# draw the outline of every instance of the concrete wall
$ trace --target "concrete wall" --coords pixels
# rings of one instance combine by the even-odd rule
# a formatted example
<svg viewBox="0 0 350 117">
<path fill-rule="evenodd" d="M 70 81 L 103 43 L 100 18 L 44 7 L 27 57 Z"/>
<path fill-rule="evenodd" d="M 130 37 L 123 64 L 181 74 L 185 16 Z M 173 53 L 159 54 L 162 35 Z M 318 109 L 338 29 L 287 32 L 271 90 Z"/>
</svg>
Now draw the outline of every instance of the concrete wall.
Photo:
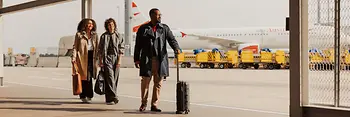
<svg viewBox="0 0 350 117">
<path fill-rule="evenodd" d="M 28 60 L 27 66 L 30 67 L 36 67 L 38 63 L 38 58 L 34 56 L 30 56 L 30 58 Z"/>
<path fill-rule="evenodd" d="M 38 61 L 37 67 L 57 67 L 58 63 L 58 57 L 40 57 L 39 56 Z"/>
<path fill-rule="evenodd" d="M 37 58 L 33 56 L 31 56 L 28 61 L 27 67 L 50 67 L 67 68 L 71 68 L 71 58 L 69 57 L 39 57 Z M 121 68 L 135 68 L 133 60 L 133 57 L 127 57 L 123 56 L 122 61 Z M 173 68 L 176 67 L 174 63 L 174 59 L 173 58 L 169 58 L 169 67 Z M 5 59 L 5 63 L 10 60 Z"/>
</svg>

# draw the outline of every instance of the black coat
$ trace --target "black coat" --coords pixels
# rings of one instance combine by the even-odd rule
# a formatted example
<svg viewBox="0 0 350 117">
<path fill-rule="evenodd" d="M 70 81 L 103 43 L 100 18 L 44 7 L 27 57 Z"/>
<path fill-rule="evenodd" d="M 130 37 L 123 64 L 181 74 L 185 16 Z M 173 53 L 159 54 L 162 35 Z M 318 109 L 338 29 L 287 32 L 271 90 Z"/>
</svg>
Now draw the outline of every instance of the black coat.
<svg viewBox="0 0 350 117">
<path fill-rule="evenodd" d="M 176 54 L 177 52 L 180 48 L 178 43 L 169 27 L 165 24 L 160 23 L 155 27 L 157 28 L 156 33 L 153 32 L 151 23 L 147 23 L 147 24 L 142 25 L 138 30 L 136 34 L 136 39 L 134 51 L 134 62 L 139 61 L 140 61 L 140 68 L 139 75 L 142 76 L 151 77 L 152 75 L 152 44 L 150 44 L 154 42 L 154 46 L 156 51 L 159 62 L 159 74 L 158 72 L 160 78 L 169 76 L 169 68 L 168 55 L 166 45 L 167 41 Z M 151 40 L 155 39 L 155 41 Z"/>
</svg>

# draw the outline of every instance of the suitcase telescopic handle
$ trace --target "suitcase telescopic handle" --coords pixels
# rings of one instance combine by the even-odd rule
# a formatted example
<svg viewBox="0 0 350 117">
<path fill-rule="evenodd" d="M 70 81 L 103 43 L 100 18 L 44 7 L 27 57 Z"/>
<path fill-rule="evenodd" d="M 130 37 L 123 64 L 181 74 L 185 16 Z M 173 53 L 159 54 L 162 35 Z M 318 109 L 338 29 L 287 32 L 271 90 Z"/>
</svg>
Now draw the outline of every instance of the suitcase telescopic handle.
<svg viewBox="0 0 350 117">
<path fill-rule="evenodd" d="M 175 56 L 176 61 L 177 75 L 177 82 L 179 82 L 179 66 L 178 53 L 176 53 Z"/>
</svg>

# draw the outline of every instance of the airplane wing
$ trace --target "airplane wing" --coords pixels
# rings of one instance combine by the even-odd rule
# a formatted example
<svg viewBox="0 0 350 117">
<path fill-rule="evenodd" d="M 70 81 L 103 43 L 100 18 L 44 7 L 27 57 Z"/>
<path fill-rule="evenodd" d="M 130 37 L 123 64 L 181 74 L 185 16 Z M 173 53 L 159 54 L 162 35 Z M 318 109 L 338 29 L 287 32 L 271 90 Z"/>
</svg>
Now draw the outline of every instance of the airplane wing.
<svg viewBox="0 0 350 117">
<path fill-rule="evenodd" d="M 224 47 L 232 46 L 229 44 L 243 44 L 244 42 L 233 40 L 235 39 L 229 39 L 217 37 L 207 36 L 200 35 L 194 34 L 186 34 L 182 32 L 181 32 L 183 36 L 191 36 L 198 37 L 199 40 L 205 40 L 210 42 L 215 43 L 219 45 L 226 46 Z"/>
</svg>

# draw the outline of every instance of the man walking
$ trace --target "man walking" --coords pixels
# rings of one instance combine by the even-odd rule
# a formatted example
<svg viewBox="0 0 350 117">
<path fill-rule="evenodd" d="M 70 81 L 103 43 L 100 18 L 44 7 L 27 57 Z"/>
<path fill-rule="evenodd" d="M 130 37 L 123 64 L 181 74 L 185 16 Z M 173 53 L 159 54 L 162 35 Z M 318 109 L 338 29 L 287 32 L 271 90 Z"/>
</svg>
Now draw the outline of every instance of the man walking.
<svg viewBox="0 0 350 117">
<path fill-rule="evenodd" d="M 137 32 L 135 45 L 134 52 L 134 57 L 135 67 L 140 68 L 139 75 L 142 77 L 141 82 L 141 105 L 139 109 L 140 111 L 144 111 L 147 105 L 148 92 L 149 86 L 152 77 L 153 75 L 153 80 L 154 84 L 153 89 L 151 107 L 151 111 L 160 112 L 162 111 L 157 106 L 159 99 L 160 95 L 160 91 L 162 84 L 162 79 L 169 76 L 168 54 L 167 53 L 166 43 L 167 41 L 176 54 L 178 54 L 180 49 L 179 45 L 174 36 L 168 25 L 161 23 L 161 14 L 158 8 L 154 8 L 149 11 L 149 15 L 151 19 L 149 23 L 143 25 L 139 28 Z"/>
</svg>

